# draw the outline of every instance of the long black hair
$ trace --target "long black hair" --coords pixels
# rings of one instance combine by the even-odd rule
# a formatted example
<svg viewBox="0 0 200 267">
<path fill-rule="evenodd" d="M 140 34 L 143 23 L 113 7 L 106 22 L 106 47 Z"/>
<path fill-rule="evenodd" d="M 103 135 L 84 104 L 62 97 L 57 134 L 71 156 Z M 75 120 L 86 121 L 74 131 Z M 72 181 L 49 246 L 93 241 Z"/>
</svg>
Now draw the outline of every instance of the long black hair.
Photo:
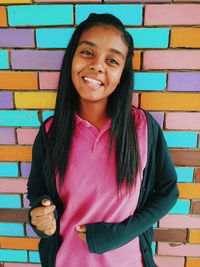
<svg viewBox="0 0 200 267">
<path fill-rule="evenodd" d="M 51 169 L 52 179 L 58 172 L 60 179 L 60 185 L 62 184 L 68 164 L 72 141 L 75 125 L 74 112 L 78 110 L 79 106 L 79 96 L 74 87 L 71 76 L 71 68 L 73 57 L 79 41 L 81 34 L 93 26 L 104 25 L 108 25 L 117 29 L 121 32 L 122 38 L 128 48 L 128 53 L 120 82 L 115 90 L 108 98 L 107 110 L 108 114 L 111 119 L 110 151 L 112 147 L 115 143 L 116 153 L 116 176 L 118 190 L 125 181 L 128 189 L 130 189 L 134 182 L 134 178 L 137 173 L 139 162 L 139 151 L 135 125 L 133 116 L 131 110 L 131 103 L 133 83 L 133 71 L 132 67 L 133 45 L 133 40 L 130 34 L 125 29 L 121 21 L 111 14 L 95 14 L 93 13 L 76 28 L 68 45 L 63 60 L 60 75 L 55 110 L 54 118 L 48 133 L 49 145 L 48 158 Z"/>
</svg>

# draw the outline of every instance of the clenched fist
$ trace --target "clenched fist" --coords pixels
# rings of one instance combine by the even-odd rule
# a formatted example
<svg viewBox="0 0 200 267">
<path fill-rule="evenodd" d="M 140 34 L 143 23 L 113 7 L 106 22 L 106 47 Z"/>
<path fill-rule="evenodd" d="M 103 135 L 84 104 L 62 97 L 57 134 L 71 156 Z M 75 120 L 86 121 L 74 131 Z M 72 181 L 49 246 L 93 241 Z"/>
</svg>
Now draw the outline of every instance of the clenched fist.
<svg viewBox="0 0 200 267">
<path fill-rule="evenodd" d="M 41 202 L 42 206 L 36 208 L 32 210 L 31 210 L 30 214 L 31 218 L 31 222 L 36 228 L 38 230 L 42 232 L 47 235 L 51 235 L 55 233 L 56 229 L 56 221 L 54 215 L 55 206 L 50 204 L 52 203 L 47 199 L 43 199 Z"/>
</svg>

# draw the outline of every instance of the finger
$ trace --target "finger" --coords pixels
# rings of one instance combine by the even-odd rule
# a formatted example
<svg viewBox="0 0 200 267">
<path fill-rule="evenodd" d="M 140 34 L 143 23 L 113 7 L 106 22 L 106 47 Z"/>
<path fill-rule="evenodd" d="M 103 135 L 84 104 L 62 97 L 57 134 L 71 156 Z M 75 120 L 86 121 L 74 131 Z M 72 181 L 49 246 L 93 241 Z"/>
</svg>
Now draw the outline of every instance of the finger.
<svg viewBox="0 0 200 267">
<path fill-rule="evenodd" d="M 51 222 L 45 222 L 37 224 L 36 229 L 37 227 L 37 230 L 44 232 L 44 231 L 54 229 L 56 228 L 56 221 L 55 220 Z"/>
<path fill-rule="evenodd" d="M 56 229 L 57 228 L 51 228 L 53 229 L 48 229 L 44 231 L 43 232 L 47 235 L 51 235 L 55 233 Z"/>
<path fill-rule="evenodd" d="M 78 232 L 78 237 L 84 241 L 86 243 L 87 243 L 86 238 L 86 234 L 84 233 Z"/>
<path fill-rule="evenodd" d="M 43 199 L 41 203 L 43 206 L 50 206 L 51 204 L 50 200 L 46 199 Z"/>
<path fill-rule="evenodd" d="M 82 226 L 76 226 L 76 230 L 79 232 L 86 232 L 86 226 L 84 225 Z"/>
<path fill-rule="evenodd" d="M 42 216 L 46 214 L 52 213 L 55 209 L 55 206 L 53 205 L 46 207 L 42 206 L 44 207 L 38 207 L 34 209 L 30 212 L 31 217 L 38 216 Z"/>
<path fill-rule="evenodd" d="M 32 218 L 31 223 L 35 225 L 36 224 L 38 224 L 44 222 L 50 222 L 54 220 L 55 218 L 54 213 L 50 213 L 42 216 L 37 216 L 37 217 L 35 216 Z"/>
</svg>

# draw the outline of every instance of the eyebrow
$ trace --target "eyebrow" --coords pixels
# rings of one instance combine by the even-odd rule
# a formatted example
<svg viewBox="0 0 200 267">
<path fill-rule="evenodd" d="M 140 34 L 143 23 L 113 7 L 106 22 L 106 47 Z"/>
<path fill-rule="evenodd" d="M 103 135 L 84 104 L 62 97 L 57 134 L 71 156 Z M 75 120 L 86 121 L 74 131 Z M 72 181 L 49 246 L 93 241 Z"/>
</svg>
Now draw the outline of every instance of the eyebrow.
<svg viewBox="0 0 200 267">
<path fill-rule="evenodd" d="M 97 47 L 98 46 L 94 43 L 89 41 L 81 41 L 78 45 L 78 46 L 82 44 L 85 44 L 93 47 Z M 120 55 L 124 60 L 124 55 L 118 50 L 113 48 L 108 49 L 112 52 L 115 52 L 113 53 Z"/>
</svg>

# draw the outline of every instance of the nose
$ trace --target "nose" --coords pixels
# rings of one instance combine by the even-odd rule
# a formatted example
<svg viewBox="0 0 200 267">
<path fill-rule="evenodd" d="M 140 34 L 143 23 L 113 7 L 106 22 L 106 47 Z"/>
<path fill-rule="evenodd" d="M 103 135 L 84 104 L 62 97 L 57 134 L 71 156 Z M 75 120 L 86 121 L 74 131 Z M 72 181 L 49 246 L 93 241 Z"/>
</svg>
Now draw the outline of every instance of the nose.
<svg viewBox="0 0 200 267">
<path fill-rule="evenodd" d="M 98 72 L 100 73 L 104 72 L 105 68 L 104 63 L 102 59 L 92 59 L 94 60 L 90 63 L 89 68 L 90 70 L 94 72 Z"/>
</svg>

